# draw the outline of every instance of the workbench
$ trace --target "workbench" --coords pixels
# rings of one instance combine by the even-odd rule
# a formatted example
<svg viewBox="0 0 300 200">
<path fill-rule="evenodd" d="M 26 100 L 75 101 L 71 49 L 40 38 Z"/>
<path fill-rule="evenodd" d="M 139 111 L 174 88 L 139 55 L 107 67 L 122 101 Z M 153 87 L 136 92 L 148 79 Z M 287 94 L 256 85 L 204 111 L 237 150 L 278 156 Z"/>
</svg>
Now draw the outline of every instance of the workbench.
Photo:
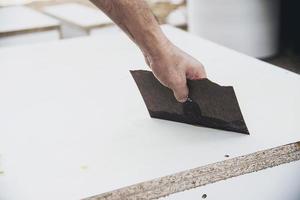
<svg viewBox="0 0 300 200">
<path fill-rule="evenodd" d="M 209 79 L 223 85 L 233 85 L 250 134 L 247 135 L 150 118 L 141 96 L 129 72 L 130 69 L 147 69 L 141 52 L 124 34 L 86 37 L 35 45 L 0 49 L 0 199 L 8 200 L 62 199 L 66 200 L 86 198 L 95 199 L 153 199 L 169 195 L 169 198 L 180 198 L 180 194 L 192 195 L 194 199 L 200 199 L 196 190 L 224 183 L 238 182 L 245 176 L 261 176 L 271 170 L 284 166 L 286 174 L 290 171 L 299 175 L 299 166 L 300 152 L 300 105 L 299 75 L 231 50 L 172 27 L 166 26 L 162 29 L 175 44 L 205 64 Z M 225 193 L 240 200 L 239 195 L 234 196 L 233 191 Z M 207 191 L 208 199 L 212 193 Z"/>
</svg>

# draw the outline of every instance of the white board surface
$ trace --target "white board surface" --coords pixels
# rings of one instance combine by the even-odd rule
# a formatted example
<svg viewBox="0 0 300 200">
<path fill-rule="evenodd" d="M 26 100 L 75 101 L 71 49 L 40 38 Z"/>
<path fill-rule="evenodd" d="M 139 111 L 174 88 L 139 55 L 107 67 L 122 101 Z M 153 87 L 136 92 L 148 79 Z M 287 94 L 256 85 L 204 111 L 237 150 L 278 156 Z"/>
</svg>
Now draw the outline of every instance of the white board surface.
<svg viewBox="0 0 300 200">
<path fill-rule="evenodd" d="M 46 13 L 57 18 L 81 27 L 86 28 L 92 27 L 95 26 L 99 26 L 113 23 L 103 12 L 98 9 L 91 8 L 86 6 L 75 3 L 66 3 L 64 4 L 60 4 L 56 5 L 48 6 L 43 9 L 45 13 Z"/>
<path fill-rule="evenodd" d="M 199 200 L 203 199 L 212 200 L 255 200 L 280 200 L 284 199 L 291 200 L 300 200 L 300 161 L 296 162 L 287 164 L 254 173 L 248 174 L 212 184 L 194 189 L 178 193 L 170 196 L 166 198 L 162 198 L 162 200 Z"/>
<path fill-rule="evenodd" d="M 25 6 L 13 6 L 9 7 L 4 7 L 0 9 L 0 33 L 4 33 L 27 30 L 36 29 L 55 26 L 59 26 L 59 21 L 50 17 Z"/>
<path fill-rule="evenodd" d="M 6 200 L 61 199 L 77 199 L 105 192 L 129 185 L 222 160 L 225 154 L 234 157 L 293 142 L 300 141 L 300 89 L 300 76 L 201 39 L 174 28 L 165 26 L 164 30 L 171 40 L 180 47 L 203 62 L 206 67 L 209 78 L 223 85 L 233 85 L 251 135 L 246 135 L 150 118 L 137 87 L 127 70 L 146 68 L 142 54 L 123 34 L 98 37 L 81 38 L 17 48 L 0 49 L 0 165 L 3 173 L 0 177 L 0 199 Z"/>
<path fill-rule="evenodd" d="M 0 38 L 0 47 L 4 47 L 11 46 L 31 44 L 43 42 L 46 42 L 60 39 L 60 34 L 58 30 L 49 30 L 47 31 L 35 32 L 22 34 L 18 34 L 7 37 Z"/>
</svg>

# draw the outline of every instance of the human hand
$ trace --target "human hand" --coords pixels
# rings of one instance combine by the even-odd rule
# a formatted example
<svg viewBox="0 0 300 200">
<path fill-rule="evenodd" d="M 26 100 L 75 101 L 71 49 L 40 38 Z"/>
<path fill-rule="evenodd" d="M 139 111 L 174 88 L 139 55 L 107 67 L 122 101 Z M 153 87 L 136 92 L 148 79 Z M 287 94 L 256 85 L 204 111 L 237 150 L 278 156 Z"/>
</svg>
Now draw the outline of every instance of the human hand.
<svg viewBox="0 0 300 200">
<path fill-rule="evenodd" d="M 152 70 L 156 78 L 165 86 L 169 88 L 173 91 L 175 98 L 180 102 L 184 102 L 187 100 L 189 91 L 187 85 L 187 79 L 194 80 L 206 78 L 206 73 L 204 67 L 201 63 L 191 56 L 181 50 L 170 42 L 166 42 L 168 43 L 164 44 L 162 49 L 157 51 L 154 55 L 145 55 L 146 62 Z"/>
<path fill-rule="evenodd" d="M 182 51 L 177 47 L 171 43 L 161 29 L 151 10 L 145 1 L 139 0 L 128 0 L 124 1 L 112 0 L 108 1 L 90 0 L 110 17 L 137 45 L 140 48 L 144 55 L 148 64 L 156 77 L 162 84 L 172 89 L 177 100 L 181 102 L 186 102 L 188 95 L 188 88 L 186 84 L 186 79 L 198 79 L 205 78 L 206 74 L 203 65 L 198 61 L 189 55 Z"/>
</svg>

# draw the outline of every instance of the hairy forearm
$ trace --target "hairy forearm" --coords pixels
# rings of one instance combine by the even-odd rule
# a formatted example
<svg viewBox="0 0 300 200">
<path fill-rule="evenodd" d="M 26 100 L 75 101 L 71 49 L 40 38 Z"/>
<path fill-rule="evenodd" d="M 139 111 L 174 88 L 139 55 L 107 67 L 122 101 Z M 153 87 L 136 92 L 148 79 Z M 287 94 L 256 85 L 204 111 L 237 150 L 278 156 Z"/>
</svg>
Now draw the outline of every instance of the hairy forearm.
<svg viewBox="0 0 300 200">
<path fill-rule="evenodd" d="M 158 23 L 152 13 L 145 0 L 89 0 L 92 2 L 112 19 L 120 28 L 124 30 L 127 34 L 139 47 L 143 53 L 146 61 L 156 78 L 165 86 L 173 90 L 175 98 L 180 102 L 186 102 L 188 95 L 188 88 L 186 82 L 187 79 L 198 79 L 205 78 L 206 74 L 203 65 L 192 57 L 181 50 L 170 42 L 163 33 Z"/>
<path fill-rule="evenodd" d="M 156 20 L 147 4 L 144 0 L 89 0 L 93 3 L 110 17 L 122 30 L 126 32 L 129 37 L 137 44 L 145 55 L 146 56 L 150 55 L 154 55 L 160 51 L 163 51 L 164 46 L 169 42 L 162 32 L 157 21 Z"/>
</svg>

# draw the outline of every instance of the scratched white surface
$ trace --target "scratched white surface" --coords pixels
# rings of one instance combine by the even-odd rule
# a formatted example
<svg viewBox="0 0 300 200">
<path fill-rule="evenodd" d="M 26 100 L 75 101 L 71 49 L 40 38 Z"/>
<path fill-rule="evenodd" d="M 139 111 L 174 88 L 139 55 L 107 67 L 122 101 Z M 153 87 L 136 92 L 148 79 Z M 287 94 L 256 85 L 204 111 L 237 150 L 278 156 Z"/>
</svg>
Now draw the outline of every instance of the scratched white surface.
<svg viewBox="0 0 300 200">
<path fill-rule="evenodd" d="M 128 70 L 146 68 L 141 53 L 123 34 L 99 37 L 80 38 L 31 46 L 0 49 L 0 169 L 5 173 L 0 175 L 0 200 L 77 199 L 101 193 L 143 181 L 223 160 L 226 153 L 233 157 L 293 142 L 300 141 L 300 89 L 300 76 L 238 53 L 170 27 L 165 27 L 165 31 L 172 41 L 204 63 L 210 79 L 224 85 L 233 85 L 251 135 L 245 135 L 150 118 L 137 88 Z"/>
</svg>

